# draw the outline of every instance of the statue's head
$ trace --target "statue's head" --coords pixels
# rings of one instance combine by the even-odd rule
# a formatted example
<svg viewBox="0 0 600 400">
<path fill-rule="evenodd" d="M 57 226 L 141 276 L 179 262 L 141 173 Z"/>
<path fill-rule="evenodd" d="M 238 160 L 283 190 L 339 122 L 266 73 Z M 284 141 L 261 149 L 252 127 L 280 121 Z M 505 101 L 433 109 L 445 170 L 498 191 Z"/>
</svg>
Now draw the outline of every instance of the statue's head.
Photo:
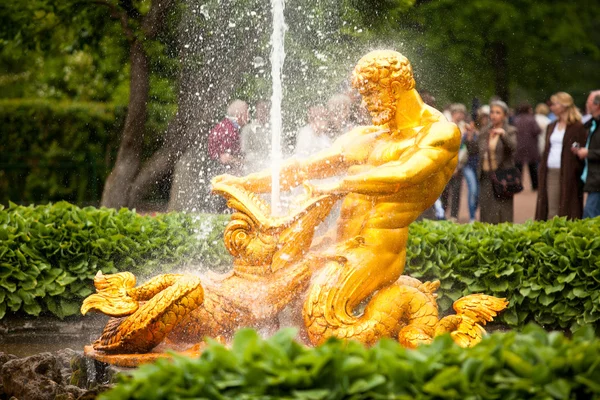
<svg viewBox="0 0 600 400">
<path fill-rule="evenodd" d="M 407 58 L 398 52 L 387 50 L 378 50 L 369 53 L 361 58 L 354 69 L 352 83 L 362 96 L 366 106 L 373 118 L 373 124 L 378 125 L 386 124 L 394 118 L 397 106 L 397 101 L 401 93 L 414 89 L 415 82 L 411 65 Z"/>
</svg>

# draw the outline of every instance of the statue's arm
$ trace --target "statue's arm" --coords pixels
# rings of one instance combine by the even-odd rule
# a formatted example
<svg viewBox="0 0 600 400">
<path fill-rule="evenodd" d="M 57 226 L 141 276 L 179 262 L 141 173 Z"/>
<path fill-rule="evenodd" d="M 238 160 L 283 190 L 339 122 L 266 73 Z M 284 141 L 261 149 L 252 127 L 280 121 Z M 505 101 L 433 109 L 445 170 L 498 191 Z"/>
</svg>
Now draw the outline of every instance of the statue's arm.
<svg viewBox="0 0 600 400">
<path fill-rule="evenodd" d="M 338 185 L 337 190 L 328 190 L 332 192 L 346 193 L 350 192 L 368 195 L 386 195 L 395 193 L 403 188 L 421 183 L 444 168 L 450 163 L 457 163 L 461 138 L 459 129 L 454 124 L 446 122 L 437 122 L 423 128 L 424 129 L 416 140 L 415 145 L 403 152 L 399 159 L 387 163 L 363 173 L 344 178 Z"/>
<path fill-rule="evenodd" d="M 337 139 L 330 147 L 304 160 L 293 158 L 284 161 L 280 170 L 280 182 L 282 191 L 301 185 L 307 180 L 325 178 L 342 174 L 352 165 L 363 163 L 368 156 L 369 150 L 377 135 L 383 132 L 380 127 L 359 127 Z M 214 178 L 214 182 L 224 181 L 236 185 L 241 186 L 247 190 L 257 193 L 265 193 L 271 191 L 271 169 L 267 169 L 239 178 L 225 175 Z"/>
<path fill-rule="evenodd" d="M 322 178 L 335 175 L 343 167 L 343 156 L 339 149 L 334 148 L 330 148 L 315 155 L 306 160 L 300 160 L 293 158 L 286 160 L 282 165 L 280 171 L 280 181 L 281 189 L 285 191 L 300 185 L 308 179 Z M 271 186 L 272 176 L 271 169 L 266 169 L 237 179 L 234 183 L 239 185 L 250 191 L 257 193 L 265 193 L 271 191 Z"/>
</svg>

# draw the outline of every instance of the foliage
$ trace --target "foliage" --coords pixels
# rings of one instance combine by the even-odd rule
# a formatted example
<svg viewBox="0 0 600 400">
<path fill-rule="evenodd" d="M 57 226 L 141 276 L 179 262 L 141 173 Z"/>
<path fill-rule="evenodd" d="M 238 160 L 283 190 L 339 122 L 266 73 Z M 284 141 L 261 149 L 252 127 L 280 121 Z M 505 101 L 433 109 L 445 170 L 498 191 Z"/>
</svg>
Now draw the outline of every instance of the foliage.
<svg viewBox="0 0 600 400">
<path fill-rule="evenodd" d="M 585 325 L 598 327 L 600 318 L 600 226 L 597 219 L 572 221 L 556 218 L 547 222 L 531 222 L 521 225 L 512 224 L 492 225 L 479 223 L 460 225 L 445 222 L 423 221 L 411 225 L 408 245 L 406 274 L 422 280 L 441 280 L 438 301 L 442 315 L 451 312 L 452 303 L 462 296 L 474 293 L 483 293 L 507 298 L 511 303 L 497 319 L 511 327 L 521 327 L 532 321 L 550 328 L 576 330 Z M 12 205 L 0 214 L 0 297 L 12 292 L 14 312 L 22 307 L 14 295 L 20 289 L 43 296 L 54 291 L 42 289 L 47 266 L 65 271 L 68 277 L 80 279 L 74 289 L 66 291 L 69 297 L 85 286 L 87 291 L 90 287 L 89 282 L 98 269 L 105 273 L 128 270 L 143 276 L 155 275 L 182 264 L 200 264 L 206 267 L 230 265 L 231 259 L 222 241 L 223 230 L 228 216 L 212 216 L 171 213 L 152 218 L 138 215 L 132 211 L 88 208 L 81 209 L 65 203 L 55 205 L 22 207 Z M 81 299 L 81 294 L 67 299 Z"/>
<path fill-rule="evenodd" d="M 140 142 L 144 142 L 144 152 L 139 151 L 142 158 L 147 158 L 161 145 L 164 132 L 176 109 L 175 79 L 179 66 L 175 49 L 174 36 L 178 17 L 176 12 L 164 13 L 160 20 L 171 29 L 158 29 L 151 35 L 137 22 L 126 23 L 127 19 L 135 20 L 136 11 L 131 11 L 130 7 L 138 7 L 140 16 L 148 12 L 150 2 L 134 0 L 129 1 L 107 0 L 84 2 L 77 0 L 31 0 L 24 2 L 5 2 L 0 5 L 0 20 L 6 28 L 0 32 L 0 98 L 31 98 L 85 102 L 106 102 L 108 107 L 119 106 L 123 114 L 129 111 L 131 69 L 130 56 L 130 45 L 135 38 L 140 40 L 147 59 L 149 87 L 149 96 L 142 104 L 147 111 L 136 125 Z M 41 191 L 39 196 L 34 198 L 11 196 L 16 201 L 81 200 L 72 196 L 59 196 Z M 99 179 L 102 186 L 107 174 L 98 177 L 93 175 L 93 167 L 79 171 L 81 181 Z M 115 133 L 110 155 L 117 154 L 120 137 Z M 114 162 L 113 157 L 105 157 L 106 168 L 111 168 Z M 76 159 L 85 156 L 80 152 L 65 155 Z M 134 93 L 142 93 L 145 89 L 138 86 L 131 89 Z M 22 136 L 29 134 L 26 124 L 23 132 L 13 131 Z M 27 179 L 43 181 L 44 175 Z M 99 200 L 99 194 L 93 193 L 92 200 Z M 17 167 L 11 164 L 7 168 Z M 139 129 L 145 124 L 146 129 Z"/>
<path fill-rule="evenodd" d="M 81 204 L 98 203 L 104 182 L 113 165 L 117 139 L 124 120 L 125 107 L 107 103 L 58 101 L 42 99 L 0 99 L 0 122 L 3 134 L 0 143 L 0 203 L 7 204 L 9 199 L 18 199 L 22 203 L 41 203 L 64 200 Z M 155 149 L 158 143 L 157 139 L 175 110 L 173 104 L 156 102 L 149 103 L 149 117 L 146 124 L 149 134 L 146 138 L 148 150 Z"/>
<path fill-rule="evenodd" d="M 474 96 L 482 96 L 485 103 L 491 95 L 498 94 L 508 100 L 542 101 L 557 91 L 566 90 L 582 102 L 594 85 L 595 67 L 600 61 L 600 36 L 598 32 L 599 11 L 586 0 L 578 0 L 566 2 L 543 2 L 528 0 L 480 0 L 465 2 L 454 0 L 417 1 L 417 5 L 398 18 L 400 35 L 417 49 L 416 70 L 426 71 L 420 81 L 422 85 L 449 101 L 460 99 L 465 102 Z M 506 97 L 509 90 L 513 93 L 510 98 Z"/>
<path fill-rule="evenodd" d="M 0 123 L 3 133 L 3 139 L 0 144 L 0 202 L 6 204 L 9 199 L 19 199 L 24 202 L 41 202 L 66 199 L 70 201 L 83 202 L 98 199 L 102 189 L 103 182 L 110 168 L 111 145 L 116 139 L 123 115 L 123 109 L 110 104 L 83 102 L 60 102 L 36 99 L 17 99 L 15 100 L 0 100 Z"/>
<path fill-rule="evenodd" d="M 317 348 L 307 348 L 293 341 L 294 330 L 285 330 L 264 341 L 252 329 L 237 332 L 230 350 L 212 340 L 200 357 L 195 360 L 174 354 L 172 360 L 162 359 L 151 365 L 145 365 L 128 375 L 121 375 L 116 387 L 100 396 L 104 400 L 145 399 L 149 400 L 172 399 L 296 399 L 300 400 L 369 399 L 587 399 L 600 397 L 600 365 L 597 361 L 600 341 L 589 329 L 575 335 L 571 341 L 558 332 L 548 333 L 536 326 L 529 326 L 521 333 L 494 333 L 473 348 L 461 349 L 447 336 L 437 337 L 431 345 L 424 345 L 414 350 L 406 350 L 393 340 L 383 340 L 369 350 L 356 342 L 346 342 L 331 339 Z"/>
<path fill-rule="evenodd" d="M 441 283 L 438 301 L 442 312 L 448 312 L 453 301 L 464 295 L 480 292 L 506 298 L 510 301 L 509 308 L 501 314 L 500 320 L 513 327 L 521 326 L 531 320 L 548 327 L 576 330 L 581 326 L 591 324 L 597 326 L 600 315 L 600 230 L 599 218 L 569 221 L 563 218 L 556 218 L 551 221 L 493 225 L 479 223 L 463 225 L 441 222 L 426 221 L 411 225 L 407 255 L 408 261 L 405 273 L 416 278 L 428 280 L 439 279 Z"/>
<path fill-rule="evenodd" d="M 25 2 L 4 2 L 0 9 L 0 20 L 5 28 L 0 33 L 0 86 L 0 97 L 32 97 L 62 99 L 67 98 L 82 101 L 105 101 L 126 104 L 127 100 L 128 70 L 122 66 L 127 63 L 126 43 L 118 25 L 111 20 L 109 9 L 98 5 L 82 7 L 83 3 L 69 0 L 65 1 L 32 0 Z"/>
<path fill-rule="evenodd" d="M 92 280 L 97 272 L 110 273 L 121 271 L 130 271 L 142 276 L 170 271 L 176 266 L 190 264 L 192 268 L 212 266 L 228 261 L 223 255 L 224 245 L 220 239 L 224 218 L 199 215 L 165 214 L 154 217 L 137 215 L 134 211 L 87 207 L 82 209 L 61 201 L 55 205 L 22 207 L 11 203 L 9 208 L 3 210 L 0 205 L 0 319 L 8 309 L 15 312 L 20 310 L 35 316 L 46 310 L 60 317 L 78 314 L 82 299 L 93 292 Z"/>
</svg>

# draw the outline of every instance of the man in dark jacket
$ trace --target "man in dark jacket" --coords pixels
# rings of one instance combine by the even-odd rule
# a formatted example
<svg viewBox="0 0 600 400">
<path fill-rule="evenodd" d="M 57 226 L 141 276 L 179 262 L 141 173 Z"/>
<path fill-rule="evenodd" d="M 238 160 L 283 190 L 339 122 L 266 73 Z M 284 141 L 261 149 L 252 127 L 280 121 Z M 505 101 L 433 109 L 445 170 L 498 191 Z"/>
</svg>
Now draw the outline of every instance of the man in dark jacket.
<svg viewBox="0 0 600 400">
<path fill-rule="evenodd" d="M 581 159 L 585 159 L 585 166 L 581 177 L 584 182 L 584 191 L 589 193 L 587 199 L 583 213 L 583 218 L 592 218 L 600 215 L 600 119 L 600 95 L 596 95 L 593 99 L 590 109 L 591 119 L 584 125 L 589 129 L 588 136 L 585 147 L 577 148 L 573 148 L 573 152 Z"/>
<path fill-rule="evenodd" d="M 538 187 L 538 164 L 540 160 L 540 156 L 538 148 L 539 135 L 542 133 L 533 113 L 533 109 L 531 105 L 527 103 L 523 103 L 517 107 L 517 114 L 514 120 L 514 125 L 517 130 L 517 148 L 515 156 L 515 160 L 516 166 L 522 174 L 524 164 L 528 165 L 529 172 L 531 179 L 532 190 L 536 191 Z"/>
</svg>

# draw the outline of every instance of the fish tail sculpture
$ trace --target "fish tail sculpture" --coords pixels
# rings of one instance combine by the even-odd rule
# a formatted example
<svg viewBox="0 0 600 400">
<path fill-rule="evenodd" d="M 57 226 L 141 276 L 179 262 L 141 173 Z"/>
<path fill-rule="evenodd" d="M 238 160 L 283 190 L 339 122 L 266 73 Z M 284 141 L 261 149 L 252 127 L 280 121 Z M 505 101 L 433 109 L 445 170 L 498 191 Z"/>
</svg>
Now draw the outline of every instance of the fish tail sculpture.
<svg viewBox="0 0 600 400">
<path fill-rule="evenodd" d="M 199 307 L 204 299 L 204 292 L 199 278 L 189 275 L 166 274 L 157 276 L 136 289 L 134 275 L 128 272 L 106 275 L 99 272 L 94 279 L 97 293 L 86 298 L 81 308 L 82 315 L 93 310 L 115 317 L 108 322 L 101 336 L 94 344 L 94 349 L 116 354 L 120 352 L 141 353 L 149 351 L 161 342 L 179 322 L 183 320 L 190 311 Z"/>
<path fill-rule="evenodd" d="M 457 314 L 447 316 L 441 319 L 437 325 L 435 331 L 435 337 L 445 333 L 449 333 L 455 342 L 463 347 L 470 347 L 480 342 L 485 332 L 482 326 L 490 322 L 503 310 L 507 307 L 508 301 L 504 298 L 499 298 L 483 294 L 471 294 L 455 301 L 453 307 Z"/>
<path fill-rule="evenodd" d="M 402 276 L 394 283 L 377 291 L 371 298 L 360 317 L 355 315 L 355 305 L 348 302 L 348 299 L 353 297 L 330 283 L 347 281 L 352 271 L 348 269 L 344 270 L 340 268 L 341 260 L 329 262 L 312 286 L 304 306 L 303 315 L 309 338 L 313 344 L 321 344 L 329 337 L 355 339 L 370 346 L 383 337 L 398 337 L 401 343 L 408 347 L 415 347 L 421 343 L 428 343 L 433 335 L 438 319 L 438 311 L 434 293 L 439 286 L 439 281 L 422 283 L 415 279 Z"/>
</svg>

